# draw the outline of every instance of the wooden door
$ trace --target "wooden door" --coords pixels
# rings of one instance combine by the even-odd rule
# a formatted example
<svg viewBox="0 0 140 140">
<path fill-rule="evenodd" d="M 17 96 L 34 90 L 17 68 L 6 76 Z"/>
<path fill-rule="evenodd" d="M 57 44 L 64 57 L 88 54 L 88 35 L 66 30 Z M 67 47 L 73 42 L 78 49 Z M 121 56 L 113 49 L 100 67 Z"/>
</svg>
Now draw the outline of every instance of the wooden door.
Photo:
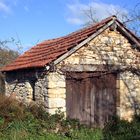
<svg viewBox="0 0 140 140">
<path fill-rule="evenodd" d="M 86 125 L 91 125 L 103 127 L 108 120 L 110 120 L 112 116 L 116 115 L 116 75 L 114 74 L 110 74 L 92 73 L 69 73 L 67 74 L 66 87 L 66 101 L 67 113 L 67 117 L 77 119 L 79 119 L 81 123 L 88 124 Z"/>
</svg>

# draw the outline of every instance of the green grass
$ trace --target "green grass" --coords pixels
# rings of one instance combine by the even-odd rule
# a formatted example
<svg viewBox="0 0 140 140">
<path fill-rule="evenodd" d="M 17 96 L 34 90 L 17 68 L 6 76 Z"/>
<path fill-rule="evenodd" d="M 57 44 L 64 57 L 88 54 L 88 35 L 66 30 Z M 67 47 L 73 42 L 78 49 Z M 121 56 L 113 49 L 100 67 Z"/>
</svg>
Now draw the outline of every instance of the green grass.
<svg viewBox="0 0 140 140">
<path fill-rule="evenodd" d="M 104 129 L 92 128 L 82 125 L 76 120 L 64 119 L 64 114 L 58 110 L 55 115 L 51 115 L 45 112 L 42 106 L 38 106 L 33 104 L 28 106 L 26 106 L 19 102 L 13 99 L 5 97 L 6 96 L 0 96 L 0 140 L 139 140 L 140 138 L 140 117 L 136 116 L 132 122 L 123 121 L 118 119 L 119 118 L 115 118 L 110 122 L 106 125 Z"/>
<path fill-rule="evenodd" d="M 50 132 L 43 126 L 42 125 L 39 121 L 34 121 L 33 119 L 33 121 L 29 123 L 30 122 L 24 122 L 18 121 L 9 123 L 8 127 L 2 130 L 1 128 L 0 139 L 3 140 L 72 140 L 70 139 L 75 140 L 73 139 L 80 140 L 101 140 L 102 138 L 102 134 L 101 130 L 97 129 L 82 128 L 70 130 L 66 132 L 62 131 L 57 133 L 51 132 Z"/>
<path fill-rule="evenodd" d="M 33 119 L 29 121 L 15 121 L 8 123 L 7 127 L 4 127 L 4 128 L 0 130 L 0 139 L 3 140 L 40 140 L 69 140 L 73 139 L 82 140 L 100 140 L 103 138 L 102 135 L 102 131 L 99 129 L 90 129 L 85 127 L 77 128 L 72 128 L 66 131 L 62 130 L 59 132 L 55 133 L 55 129 L 49 130 L 50 128 L 48 130 L 48 123 L 42 122 L 39 120 Z"/>
<path fill-rule="evenodd" d="M 102 131 L 98 129 L 89 128 L 85 126 L 80 124 L 77 120 L 64 119 L 64 114 L 62 113 L 58 110 L 55 115 L 51 115 L 45 112 L 42 106 L 38 106 L 33 104 L 28 106 L 26 106 L 13 99 L 5 97 L 6 96 L 0 96 L 0 140 L 76 140 L 100 140 L 103 138 Z"/>
</svg>

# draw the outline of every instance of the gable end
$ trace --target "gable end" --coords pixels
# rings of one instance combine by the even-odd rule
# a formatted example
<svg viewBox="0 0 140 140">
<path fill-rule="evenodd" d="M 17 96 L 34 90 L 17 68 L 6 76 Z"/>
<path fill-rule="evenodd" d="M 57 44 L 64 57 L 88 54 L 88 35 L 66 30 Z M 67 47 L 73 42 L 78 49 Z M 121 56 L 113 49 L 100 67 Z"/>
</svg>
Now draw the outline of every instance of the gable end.
<svg viewBox="0 0 140 140">
<path fill-rule="evenodd" d="M 66 58 L 75 52 L 82 47 L 87 43 L 93 39 L 104 31 L 110 26 L 114 23 L 114 19 L 108 23 L 103 27 L 97 31 L 97 32 L 93 34 L 85 40 L 76 46 L 66 53 L 54 61 L 53 64 L 55 65 L 59 63 Z"/>
<path fill-rule="evenodd" d="M 113 20 L 112 20 L 109 22 L 95 33 L 93 34 L 85 40 L 70 50 L 66 53 L 61 56 L 52 63 L 52 65 L 56 65 L 65 59 L 78 50 L 82 47 L 87 43 L 91 41 L 93 39 L 99 35 L 109 27 L 112 27 L 112 25 L 115 25 L 114 28 L 115 26 L 114 30 L 117 29 L 129 40 L 134 43 L 133 47 L 136 46 L 136 49 L 140 50 L 140 43 L 137 37 L 130 31 L 122 25 L 121 24 L 114 16 Z"/>
</svg>

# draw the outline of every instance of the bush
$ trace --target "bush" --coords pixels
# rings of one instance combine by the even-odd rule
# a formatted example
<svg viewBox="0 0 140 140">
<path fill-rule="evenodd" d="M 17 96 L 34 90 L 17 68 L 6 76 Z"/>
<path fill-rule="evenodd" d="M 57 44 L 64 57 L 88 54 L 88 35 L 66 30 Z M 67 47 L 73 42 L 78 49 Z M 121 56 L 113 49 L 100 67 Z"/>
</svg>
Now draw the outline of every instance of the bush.
<svg viewBox="0 0 140 140">
<path fill-rule="evenodd" d="M 132 122 L 130 122 L 123 120 L 118 119 L 120 118 L 115 118 L 107 124 L 103 130 L 105 140 L 139 140 L 140 138 L 140 119 L 138 119 L 139 117 L 135 118 L 134 118 Z"/>
<path fill-rule="evenodd" d="M 52 115 L 48 114 L 41 105 L 30 104 L 29 106 L 25 106 L 24 104 L 10 97 L 7 97 L 3 95 L 0 95 L 0 139 L 7 140 L 27 140 L 40 140 L 47 140 L 68 140 L 73 139 L 86 140 L 90 139 L 99 140 L 102 138 L 102 131 L 99 129 L 90 129 L 85 126 L 80 124 L 78 120 L 64 119 L 64 114 L 60 110 L 56 111 L 56 114 Z"/>
<path fill-rule="evenodd" d="M 48 114 L 43 107 L 43 105 L 39 105 L 33 103 L 29 104 L 29 106 L 27 108 L 27 112 L 30 112 L 36 119 L 47 120 L 50 115 L 49 116 L 49 112 Z"/>
<path fill-rule="evenodd" d="M 68 140 L 72 139 L 83 140 L 133 140 L 139 140 L 140 138 L 140 116 L 134 116 L 134 118 L 132 122 L 128 122 L 124 120 L 120 120 L 119 118 L 115 117 L 111 121 L 107 123 L 103 130 L 95 128 L 89 128 L 85 125 L 81 125 L 78 120 L 70 119 L 66 119 L 64 118 L 64 114 L 60 110 L 56 111 L 56 114 L 52 115 L 48 114 L 43 107 L 44 106 L 39 105 L 31 104 L 28 106 L 26 106 L 22 103 L 10 97 L 5 97 L 4 95 L 0 95 L 0 139 L 15 140 L 21 139 L 40 140 L 44 139 L 51 140 L 60 140 Z"/>
<path fill-rule="evenodd" d="M 7 97 L 3 95 L 0 95 L 0 117 L 4 119 L 6 123 L 7 122 L 10 122 L 16 120 L 20 120 L 24 119 L 25 115 L 25 109 L 26 107 L 22 104 L 24 103 L 21 103 L 14 99 L 10 97 Z"/>
</svg>

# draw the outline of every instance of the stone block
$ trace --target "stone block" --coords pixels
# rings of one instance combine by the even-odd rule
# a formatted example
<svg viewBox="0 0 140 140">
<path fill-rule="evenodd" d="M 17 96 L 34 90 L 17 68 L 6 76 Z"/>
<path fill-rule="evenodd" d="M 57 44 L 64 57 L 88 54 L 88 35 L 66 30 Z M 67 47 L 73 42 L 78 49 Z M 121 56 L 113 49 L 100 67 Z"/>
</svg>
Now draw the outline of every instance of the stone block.
<svg viewBox="0 0 140 140">
<path fill-rule="evenodd" d="M 47 81 L 50 82 L 48 81 L 59 82 L 61 81 L 61 82 L 65 81 L 65 76 L 60 74 L 56 72 L 51 72 L 53 73 L 49 73 L 47 77 Z"/>
<path fill-rule="evenodd" d="M 101 42 L 105 42 L 106 43 L 110 41 L 109 37 L 103 37 L 99 40 L 101 40 Z"/>
<path fill-rule="evenodd" d="M 126 120 L 130 122 L 131 122 L 133 118 L 134 112 L 133 110 L 128 110 L 126 113 L 126 110 L 121 110 L 121 113 L 120 118 L 124 120 Z"/>
<path fill-rule="evenodd" d="M 65 107 L 66 105 L 66 100 L 62 98 L 48 98 L 48 108 L 52 109 L 61 107 Z"/>
<path fill-rule="evenodd" d="M 108 46 L 107 47 L 103 47 L 102 49 L 107 52 L 111 52 L 112 50 L 112 48 Z"/>
<path fill-rule="evenodd" d="M 81 65 L 86 64 L 95 64 L 95 60 L 91 58 L 92 59 L 86 58 L 82 58 L 80 62 L 80 64 L 83 64 Z"/>
<path fill-rule="evenodd" d="M 73 64 L 79 64 L 80 60 L 80 58 L 76 56 L 72 56 L 74 57 L 70 57 L 70 58 L 66 60 L 66 63 L 70 63 L 73 62 Z"/>
<path fill-rule="evenodd" d="M 58 82 L 52 81 L 48 81 L 48 88 L 59 88 L 57 87 L 63 88 L 64 87 L 65 89 L 66 85 L 65 80 L 63 81 L 56 81 Z"/>
<path fill-rule="evenodd" d="M 64 98 L 65 99 L 66 98 L 66 94 L 63 94 L 57 93 L 55 94 L 47 94 L 47 97 L 52 98 Z"/>
<path fill-rule="evenodd" d="M 54 88 L 52 89 L 48 89 L 48 94 L 65 94 L 66 93 L 66 89 L 64 88 Z"/>
</svg>

